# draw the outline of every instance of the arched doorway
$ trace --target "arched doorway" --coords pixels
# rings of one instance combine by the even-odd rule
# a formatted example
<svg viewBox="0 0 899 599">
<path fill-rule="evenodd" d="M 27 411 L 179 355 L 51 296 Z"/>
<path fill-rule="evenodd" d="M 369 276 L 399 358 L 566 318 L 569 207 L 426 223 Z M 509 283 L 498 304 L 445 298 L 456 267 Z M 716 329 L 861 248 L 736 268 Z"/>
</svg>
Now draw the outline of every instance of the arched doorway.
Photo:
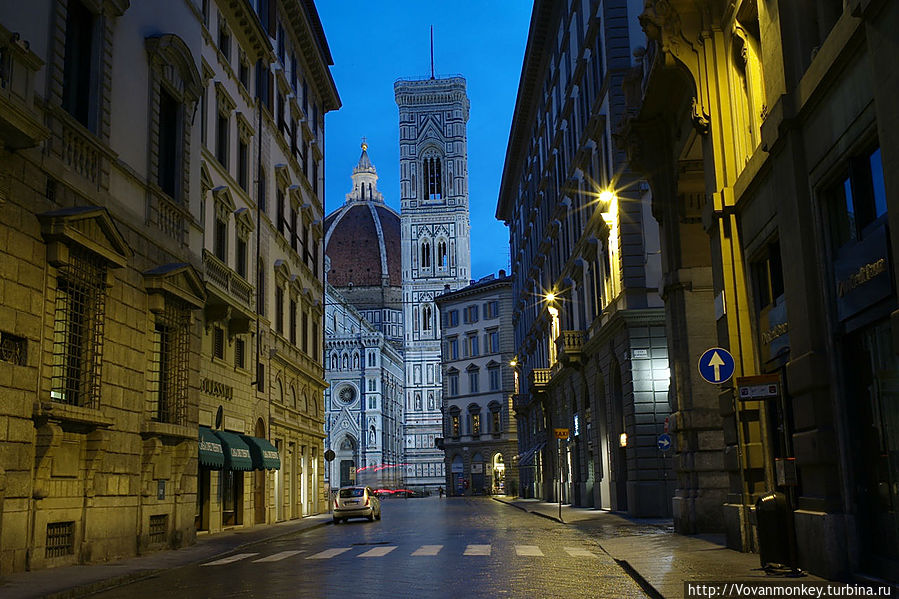
<svg viewBox="0 0 899 599">
<path fill-rule="evenodd" d="M 503 457 L 501 453 L 498 453 L 493 456 L 492 465 L 493 480 L 492 483 L 492 494 L 502 495 L 506 494 L 505 465 Z"/>
<path fill-rule="evenodd" d="M 336 457 L 336 461 L 339 466 L 339 479 L 341 487 L 351 485 L 355 483 L 357 458 L 357 444 L 351 435 L 346 435 L 343 440 L 339 445 Z"/>
<path fill-rule="evenodd" d="M 266 498 L 266 471 L 264 469 L 254 471 L 254 480 L 253 487 L 255 523 L 265 523 L 266 519 L 266 509 L 267 505 Z M 254 434 L 257 438 L 266 438 L 264 421 L 260 418 L 256 422 Z"/>
</svg>

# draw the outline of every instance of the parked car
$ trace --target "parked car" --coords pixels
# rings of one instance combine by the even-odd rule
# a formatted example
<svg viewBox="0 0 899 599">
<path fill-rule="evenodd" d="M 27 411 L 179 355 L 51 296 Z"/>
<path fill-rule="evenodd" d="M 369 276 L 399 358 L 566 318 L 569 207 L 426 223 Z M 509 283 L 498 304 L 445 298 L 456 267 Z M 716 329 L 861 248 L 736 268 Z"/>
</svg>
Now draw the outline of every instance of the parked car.
<svg viewBox="0 0 899 599">
<path fill-rule="evenodd" d="M 381 519 L 381 511 L 380 500 L 371 488 L 366 486 L 350 486 L 340 488 L 334 500 L 333 522 L 337 524 L 350 518 L 357 517 L 366 517 L 371 521 Z"/>
</svg>

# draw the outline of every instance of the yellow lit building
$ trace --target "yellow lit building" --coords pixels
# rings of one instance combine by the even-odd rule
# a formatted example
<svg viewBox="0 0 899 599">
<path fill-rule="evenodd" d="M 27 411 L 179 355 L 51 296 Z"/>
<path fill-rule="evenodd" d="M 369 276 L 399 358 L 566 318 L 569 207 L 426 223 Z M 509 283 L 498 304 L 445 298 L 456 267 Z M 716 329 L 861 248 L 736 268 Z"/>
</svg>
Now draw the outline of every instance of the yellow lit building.
<svg viewBox="0 0 899 599">
<path fill-rule="evenodd" d="M 625 83 L 629 116 L 621 125 L 620 140 L 632 167 L 648 179 L 660 228 L 665 301 L 672 380 L 673 428 L 678 459 L 674 514 L 676 530 L 687 533 L 722 531 L 732 548 L 776 553 L 777 559 L 828 577 L 870 576 L 899 580 L 899 410 L 893 382 L 899 373 L 897 350 L 896 244 L 889 241 L 899 183 L 899 111 L 895 70 L 899 6 L 894 2 L 855 0 L 726 1 L 647 0 L 639 21 L 649 40 Z M 698 378 L 697 361 L 710 347 L 725 347 L 735 358 L 735 379 L 712 385 Z M 781 493 L 787 523 L 772 536 L 755 501 L 772 492 Z"/>
</svg>

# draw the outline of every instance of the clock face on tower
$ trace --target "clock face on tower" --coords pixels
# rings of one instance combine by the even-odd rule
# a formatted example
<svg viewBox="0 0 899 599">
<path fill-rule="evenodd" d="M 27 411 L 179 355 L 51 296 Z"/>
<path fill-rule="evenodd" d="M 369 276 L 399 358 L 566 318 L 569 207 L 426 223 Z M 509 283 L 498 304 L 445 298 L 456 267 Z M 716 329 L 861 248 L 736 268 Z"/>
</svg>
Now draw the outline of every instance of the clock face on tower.
<svg viewBox="0 0 899 599">
<path fill-rule="evenodd" d="M 340 389 L 338 395 L 340 400 L 346 403 L 350 403 L 355 400 L 356 394 L 355 389 L 350 386 L 345 386 Z"/>
</svg>

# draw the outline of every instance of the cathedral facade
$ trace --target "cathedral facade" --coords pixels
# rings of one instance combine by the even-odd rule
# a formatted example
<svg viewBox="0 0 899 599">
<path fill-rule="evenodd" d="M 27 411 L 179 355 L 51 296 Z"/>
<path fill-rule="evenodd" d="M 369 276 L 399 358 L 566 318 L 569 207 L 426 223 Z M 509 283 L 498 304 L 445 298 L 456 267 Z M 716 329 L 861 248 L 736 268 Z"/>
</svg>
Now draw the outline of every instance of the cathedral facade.
<svg viewBox="0 0 899 599">
<path fill-rule="evenodd" d="M 394 487 L 402 486 L 404 366 L 402 352 L 403 323 L 401 305 L 400 216 L 384 203 L 383 195 L 377 189 L 377 172 L 367 153 L 367 146 L 363 141 L 361 154 L 352 174 L 352 187 L 343 206 L 328 215 L 325 222 L 326 273 L 328 283 L 326 287 L 325 350 L 326 376 L 329 386 L 325 393 L 327 447 L 335 453 L 327 468 L 327 480 L 332 488 L 354 484 Z"/>
<path fill-rule="evenodd" d="M 404 355 L 406 370 L 405 441 L 406 483 L 409 487 L 433 490 L 445 483 L 445 471 L 442 451 L 436 448 L 435 439 L 442 436 L 440 322 L 434 300 L 448 286 L 452 291 L 468 285 L 470 277 L 470 226 L 469 219 L 466 127 L 470 110 L 465 78 L 459 76 L 432 78 L 419 80 L 401 79 L 395 83 L 395 96 L 399 111 L 400 143 L 400 175 L 402 250 L 402 302 L 405 322 Z"/>
</svg>

